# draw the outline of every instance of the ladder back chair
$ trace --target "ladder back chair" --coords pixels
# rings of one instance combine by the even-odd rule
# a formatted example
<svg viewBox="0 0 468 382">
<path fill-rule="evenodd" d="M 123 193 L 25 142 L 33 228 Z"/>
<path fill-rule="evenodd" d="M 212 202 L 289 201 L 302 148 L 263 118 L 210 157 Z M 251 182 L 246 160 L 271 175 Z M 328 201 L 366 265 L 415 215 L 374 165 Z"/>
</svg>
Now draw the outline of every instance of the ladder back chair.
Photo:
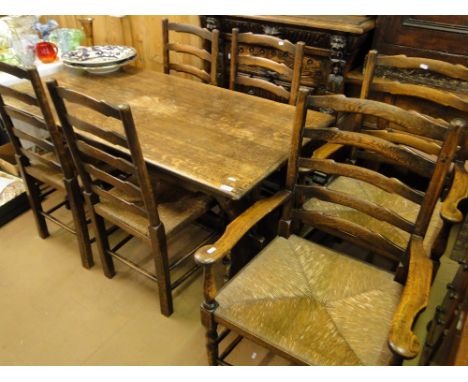
<svg viewBox="0 0 468 382">
<path fill-rule="evenodd" d="M 78 92 L 59 86 L 55 80 L 49 80 L 47 85 L 61 122 L 65 137 L 70 149 L 73 160 L 83 184 L 85 199 L 90 208 L 93 226 L 96 233 L 96 239 L 105 275 L 111 279 L 115 274 L 114 258 L 132 268 L 158 284 L 161 312 L 168 317 L 173 311 L 172 291 L 196 271 L 196 264 L 178 279 L 171 282 L 170 271 L 190 259 L 192 252 L 170 264 L 167 248 L 167 241 L 210 209 L 212 201 L 207 196 L 178 189 L 168 189 L 170 195 L 156 194 L 161 184 L 151 178 L 144 160 L 131 111 L 128 105 L 114 106 L 104 101 L 99 101 Z M 116 252 L 134 236 L 150 246 L 155 268 L 154 274 L 142 268 L 139 264 Z M 130 234 L 111 249 L 105 227 L 105 220 Z M 93 112 L 114 122 L 113 127 L 97 126 L 84 118 Z M 118 148 L 122 153 L 125 151 L 131 155 L 115 155 L 103 147 Z M 83 112 L 78 116 L 78 107 Z"/>
<path fill-rule="evenodd" d="M 273 36 L 248 33 L 239 33 L 239 29 L 235 28 L 232 30 L 229 90 L 235 90 L 236 86 L 242 86 L 261 89 L 292 105 L 295 105 L 299 88 L 303 65 L 304 49 L 305 44 L 301 42 L 294 44 L 287 40 L 280 39 Z M 258 45 L 274 49 L 279 55 L 288 57 L 293 63 L 292 69 L 282 61 L 289 61 L 282 58 L 280 62 L 264 57 L 259 57 L 249 54 L 241 54 L 241 49 L 240 44 L 249 45 L 249 44 Z M 271 78 L 271 81 L 238 72 L 241 66 L 247 67 L 255 69 L 261 73 L 262 77 Z M 290 83 L 290 91 L 283 85 L 286 81 Z"/>
<path fill-rule="evenodd" d="M 380 102 L 347 98 L 343 96 L 310 96 L 301 90 L 298 100 L 287 173 L 286 188 L 269 198 L 260 200 L 230 224 L 223 235 L 214 244 L 201 247 L 196 254 L 196 260 L 204 266 L 204 302 L 201 308 L 203 324 L 206 328 L 207 352 L 209 365 L 226 365 L 225 352 L 219 353 L 219 344 L 230 331 L 255 342 L 294 363 L 313 365 L 383 365 L 399 363 L 402 358 L 412 358 L 418 354 L 420 346 L 411 328 L 417 315 L 427 304 L 433 271 L 432 263 L 426 252 L 425 245 L 434 210 L 454 156 L 463 121 L 454 121 L 447 130 L 431 124 L 419 116 Z M 337 111 L 378 116 L 399 124 L 404 131 L 415 132 L 424 128 L 429 135 L 445 141 L 435 162 L 384 139 L 361 132 L 345 131 L 338 128 L 324 129 L 308 129 L 305 125 L 307 110 L 312 107 L 332 108 Z M 303 139 L 347 145 L 379 153 L 405 167 L 411 167 L 430 178 L 429 185 L 425 193 L 353 161 L 336 162 L 330 159 L 313 159 L 301 156 Z M 239 273 L 218 290 L 215 277 L 215 264 L 225 257 L 242 237 L 263 218 L 280 206 L 283 210 L 277 236 Z M 375 188 L 388 195 L 397 195 L 406 208 L 410 203 L 417 206 L 416 216 L 401 214 L 380 203 L 360 196 L 355 191 L 357 187 Z M 358 186 L 335 188 L 301 183 L 298 174 L 300 167 L 306 167 L 332 175 L 338 179 L 345 177 Z M 395 273 L 347 255 L 343 243 L 349 243 L 362 251 L 373 251 L 398 263 Z M 343 241 L 336 243 L 312 241 L 293 233 L 293 227 L 299 222 L 325 232 Z M 354 211 L 386 223 L 390 228 L 384 233 L 373 227 L 369 228 L 352 219 Z M 397 244 L 388 237 L 392 229 L 404 230 L 410 238 L 406 244 Z M 309 202 L 317 199 L 330 205 L 328 210 L 315 211 Z M 351 210 L 347 215 L 334 215 L 334 206 Z M 303 203 L 301 194 L 312 198 Z M 218 334 L 218 325 L 227 329 Z"/>
<path fill-rule="evenodd" d="M 360 98 L 368 99 L 371 91 L 382 92 L 386 94 L 384 99 L 386 103 L 395 104 L 395 96 L 404 96 L 426 100 L 457 111 L 460 118 L 466 119 L 468 115 L 468 68 L 460 64 L 454 64 L 438 60 L 416 57 L 408 57 L 404 55 L 379 55 L 376 50 L 370 50 L 367 56 L 363 72 L 363 80 L 361 89 Z M 462 214 L 455 208 L 450 208 L 458 201 L 468 197 L 468 191 L 462 185 L 468 181 L 468 175 L 462 163 L 468 159 L 468 128 L 465 128 L 460 137 L 460 149 L 457 154 L 458 162 L 454 182 L 447 198 L 447 202 L 442 205 L 442 214 L 452 222 L 458 223 L 462 221 Z M 376 135 L 385 135 L 394 142 L 405 144 L 431 155 L 435 155 L 440 148 L 442 142 L 425 137 L 416 137 L 392 130 L 386 121 L 378 120 L 379 129 L 372 132 Z M 439 88 L 436 80 L 432 88 L 425 83 L 418 84 L 418 75 L 411 76 L 416 83 L 401 82 L 398 78 L 393 78 L 391 72 L 387 75 L 386 70 L 396 69 L 416 72 L 433 73 L 445 81 L 451 82 L 453 87 L 458 87 L 459 93 L 450 92 L 443 88 Z M 462 88 L 466 90 L 462 95 Z"/>
<path fill-rule="evenodd" d="M 90 241 L 82 199 L 81 193 L 71 158 L 56 124 L 40 77 L 35 67 L 25 68 L 13 66 L 0 62 L 0 71 L 25 81 L 29 88 L 25 91 L 0 84 L 0 112 L 1 118 L 14 148 L 16 160 L 26 187 L 30 206 L 41 238 L 47 238 L 49 234 L 46 219 L 77 236 L 82 265 L 86 268 L 92 267 L 93 261 Z M 46 211 L 43 207 L 43 202 L 46 196 L 56 189 L 65 192 L 67 199 Z M 72 213 L 74 224 L 73 228 L 52 215 L 57 210 L 68 203 Z M 36 133 L 29 131 L 36 128 Z"/>
<path fill-rule="evenodd" d="M 163 43 L 163 51 L 164 73 L 169 74 L 171 70 L 188 74 L 198 78 L 203 82 L 217 86 L 217 73 L 219 46 L 219 31 L 215 29 L 213 31 L 190 24 L 172 23 L 167 19 L 163 19 L 162 23 Z M 177 42 L 169 42 L 169 31 L 187 34 L 199 37 L 202 41 L 203 48 Z M 170 53 L 171 51 L 188 55 L 200 59 L 203 65 L 203 69 L 196 66 L 183 63 L 172 62 Z M 209 50 L 205 47 L 210 45 Z"/>
<path fill-rule="evenodd" d="M 391 56 L 383 55 L 379 55 L 376 50 L 370 50 L 367 56 L 363 72 L 363 80 L 361 89 L 360 98 L 367 99 L 373 90 L 386 93 L 385 102 L 395 104 L 395 96 L 404 96 L 417 98 L 430 101 L 439 105 L 460 111 L 459 117 L 465 120 L 468 113 L 468 93 L 464 95 L 448 91 L 445 89 L 437 87 L 437 83 L 432 87 L 417 82 L 419 76 L 413 75 L 414 83 L 401 82 L 400 80 L 392 78 L 391 74 L 386 75 L 385 69 L 396 69 L 434 73 L 439 76 L 459 84 L 465 83 L 468 91 L 468 68 L 459 64 L 454 64 L 437 60 L 418 57 L 409 57 L 402 55 L 395 55 Z M 459 155 L 464 158 L 464 160 L 468 159 L 468 143 L 462 143 L 462 149 Z M 429 140 L 427 145 L 421 144 L 431 152 L 428 145 L 430 145 L 435 149 L 436 142 Z M 388 124 L 379 120 L 381 128 L 388 128 Z M 466 142 L 468 136 L 464 133 L 462 136 Z"/>
</svg>

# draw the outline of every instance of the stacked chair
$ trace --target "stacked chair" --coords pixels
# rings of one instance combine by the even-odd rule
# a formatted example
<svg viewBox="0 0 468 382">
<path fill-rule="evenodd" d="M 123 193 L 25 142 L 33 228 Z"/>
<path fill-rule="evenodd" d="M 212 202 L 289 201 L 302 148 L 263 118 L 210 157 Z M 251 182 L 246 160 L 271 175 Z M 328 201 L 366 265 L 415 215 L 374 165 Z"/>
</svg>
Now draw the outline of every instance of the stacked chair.
<svg viewBox="0 0 468 382">
<path fill-rule="evenodd" d="M 168 74 L 172 71 L 181 72 L 197 78 L 203 82 L 217 86 L 217 70 L 219 43 L 219 30 L 210 31 L 193 25 L 169 22 L 167 18 L 162 21 L 163 45 L 163 51 L 164 73 Z M 201 48 L 186 44 L 175 42 L 170 42 L 169 31 L 198 37 L 201 41 Z M 171 60 L 171 52 L 178 53 L 192 58 L 197 58 L 201 61 L 202 65 L 198 66 L 193 64 L 176 62 L 173 56 Z M 181 57 L 179 56 L 179 62 Z"/>
<path fill-rule="evenodd" d="M 107 277 L 112 278 L 115 274 L 113 259 L 117 259 L 158 284 L 161 313 L 169 317 L 173 311 L 172 291 L 197 270 L 196 264 L 178 279 L 171 281 L 170 271 L 192 258 L 193 251 L 189 251 L 187 255 L 170 263 L 167 245 L 168 240 L 210 210 L 213 202 L 208 196 L 174 187 L 167 187 L 160 181 L 151 177 L 144 160 L 130 108 L 127 104 L 115 106 L 92 98 L 78 92 L 59 86 L 55 80 L 49 80 L 47 85 L 59 117 L 64 134 L 74 163 L 83 185 L 83 190 L 86 203 L 89 209 L 104 272 Z M 154 262 L 155 272 L 150 272 L 116 251 L 133 238 L 138 238 L 149 245 Z M 105 226 L 105 222 L 111 223 L 129 234 L 124 239 L 111 248 Z M 95 121 L 104 121 L 95 118 L 104 117 L 115 122 L 111 128 Z M 114 153 L 103 149 L 102 143 L 115 149 Z"/>
<path fill-rule="evenodd" d="M 234 90 L 238 87 L 243 87 L 252 90 L 257 89 L 277 98 L 279 101 L 288 103 L 292 105 L 296 104 L 297 97 L 303 65 L 304 49 L 305 44 L 301 41 L 294 45 L 289 41 L 272 36 L 249 33 L 239 33 L 239 29 L 235 28 L 232 31 L 230 61 L 229 90 Z M 246 47 L 250 45 L 259 45 L 276 52 L 278 56 L 283 57 L 285 54 L 292 63 L 292 69 L 282 61 L 264 57 L 258 57 Z M 246 69 L 243 73 L 239 70 L 243 68 Z"/>
<path fill-rule="evenodd" d="M 29 89 L 23 92 L 7 86 L 0 85 L 0 114 L 5 128 L 14 147 L 16 160 L 26 187 L 30 206 L 41 238 L 47 238 L 49 234 L 46 219 L 76 235 L 80 252 L 82 264 L 85 268 L 93 267 L 93 260 L 85 213 L 80 188 L 71 158 L 52 114 L 44 88 L 36 68 L 21 68 L 0 62 L 0 72 L 8 73 L 20 80 L 24 80 Z M 43 203 L 47 195 L 58 189 L 66 194 L 66 199 L 48 210 L 44 210 Z M 70 227 L 52 215 L 58 208 L 69 205 L 73 218 L 74 226 Z M 23 129 L 20 124 L 26 124 L 36 128 L 36 133 Z"/>
</svg>

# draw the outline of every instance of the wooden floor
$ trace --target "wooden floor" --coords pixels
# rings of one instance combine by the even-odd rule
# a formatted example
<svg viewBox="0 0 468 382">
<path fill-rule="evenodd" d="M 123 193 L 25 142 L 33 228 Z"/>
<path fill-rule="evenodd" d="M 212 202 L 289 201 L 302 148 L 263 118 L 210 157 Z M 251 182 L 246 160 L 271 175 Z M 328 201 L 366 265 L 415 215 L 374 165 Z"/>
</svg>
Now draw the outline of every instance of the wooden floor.
<svg viewBox="0 0 468 382">
<path fill-rule="evenodd" d="M 175 294 L 175 312 L 169 319 L 160 314 L 156 285 L 122 265 L 116 263 L 118 273 L 112 281 L 103 276 L 96 251 L 93 246 L 97 263 L 93 269 L 87 271 L 81 267 L 75 237 L 62 229 L 50 224 L 52 234 L 46 241 L 39 238 L 33 223 L 32 214 L 28 211 L 0 229 L 0 365 L 206 365 L 204 342 L 204 330 L 200 324 L 199 307 L 202 297 L 201 272 Z M 227 361 L 240 365 L 287 364 L 284 360 L 247 341 L 243 341 Z M 444 260 L 444 265 L 438 275 L 430 309 L 417 324 L 417 333 L 424 337 L 426 322 L 444 292 L 444 288 L 456 268 L 450 261 Z M 132 243 L 126 250 L 146 256 L 148 252 L 144 245 Z"/>
</svg>

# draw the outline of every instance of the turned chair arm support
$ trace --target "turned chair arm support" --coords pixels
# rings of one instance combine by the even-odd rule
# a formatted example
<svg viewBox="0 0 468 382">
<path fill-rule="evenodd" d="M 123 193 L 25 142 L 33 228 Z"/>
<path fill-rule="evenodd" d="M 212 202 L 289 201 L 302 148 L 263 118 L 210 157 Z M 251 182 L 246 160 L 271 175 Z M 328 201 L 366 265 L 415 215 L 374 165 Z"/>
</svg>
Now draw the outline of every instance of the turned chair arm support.
<svg viewBox="0 0 468 382">
<path fill-rule="evenodd" d="M 461 212 L 458 208 L 459 202 L 463 200 L 468 198 L 468 174 L 466 170 L 460 165 L 456 163 L 454 170 L 454 177 L 448 195 L 442 203 L 441 210 L 441 216 L 446 220 L 453 223 L 458 223 L 463 220 L 463 216 Z"/>
<path fill-rule="evenodd" d="M 420 352 L 420 344 L 412 329 L 415 320 L 418 314 L 427 306 L 430 292 L 433 268 L 432 262 L 427 255 L 423 245 L 423 238 L 413 235 L 410 242 L 409 249 L 409 266 L 407 279 L 401 299 L 392 320 L 389 336 L 389 344 L 391 349 L 397 354 L 404 358 L 409 359 L 413 358 Z"/>
<path fill-rule="evenodd" d="M 202 265 L 210 265 L 220 260 L 226 256 L 243 236 L 256 224 L 263 218 L 286 201 L 291 195 L 290 191 L 285 190 L 281 190 L 271 197 L 258 201 L 240 215 L 228 225 L 223 235 L 212 245 L 206 245 L 198 249 L 195 255 L 196 262 Z"/>
</svg>

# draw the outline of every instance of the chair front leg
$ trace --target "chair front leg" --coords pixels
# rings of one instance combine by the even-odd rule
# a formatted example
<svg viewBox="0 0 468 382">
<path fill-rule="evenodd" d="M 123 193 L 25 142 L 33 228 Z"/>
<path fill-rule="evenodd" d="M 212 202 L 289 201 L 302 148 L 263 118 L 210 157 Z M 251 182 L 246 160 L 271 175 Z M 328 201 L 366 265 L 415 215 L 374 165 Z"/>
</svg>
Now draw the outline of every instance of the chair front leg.
<svg viewBox="0 0 468 382">
<path fill-rule="evenodd" d="M 168 260 L 167 245 L 163 223 L 156 227 L 149 227 L 150 241 L 152 251 L 155 264 L 156 275 L 158 279 L 158 287 L 161 313 L 166 316 L 170 316 L 173 312 L 173 303 Z"/>
<path fill-rule="evenodd" d="M 74 222 L 75 229 L 79 247 L 82 265 L 87 269 L 91 268 L 94 264 L 88 228 L 87 226 L 85 213 L 81 193 L 77 179 L 75 177 L 71 179 L 65 179 L 64 182 L 66 189 Z"/>
<path fill-rule="evenodd" d="M 209 366 L 218 366 L 219 351 L 218 336 L 217 327 L 218 325 L 214 319 L 213 313 L 202 305 L 201 310 L 202 322 L 206 329 L 206 346 L 208 361 Z"/>
<path fill-rule="evenodd" d="M 91 218 L 95 234 L 96 242 L 100 257 L 104 273 L 106 277 L 111 278 L 115 276 L 115 269 L 112 257 L 109 252 L 110 248 L 106 230 L 104 220 L 101 216 L 97 215 L 90 201 L 88 196 L 85 195 L 86 200 L 90 208 Z"/>
</svg>

